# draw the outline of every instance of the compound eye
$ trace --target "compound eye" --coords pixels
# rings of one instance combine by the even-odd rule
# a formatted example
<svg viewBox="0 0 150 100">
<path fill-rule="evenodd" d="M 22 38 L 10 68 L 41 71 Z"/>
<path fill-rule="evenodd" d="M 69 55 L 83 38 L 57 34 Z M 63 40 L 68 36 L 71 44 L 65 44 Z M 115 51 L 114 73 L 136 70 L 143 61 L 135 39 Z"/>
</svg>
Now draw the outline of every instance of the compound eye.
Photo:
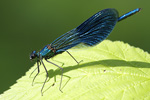
<svg viewBox="0 0 150 100">
<path fill-rule="evenodd" d="M 34 59 L 35 58 L 35 54 L 31 54 L 30 56 L 30 60 Z"/>
<path fill-rule="evenodd" d="M 30 55 L 30 60 L 34 59 L 35 57 L 36 59 L 36 51 L 33 51 Z"/>
</svg>

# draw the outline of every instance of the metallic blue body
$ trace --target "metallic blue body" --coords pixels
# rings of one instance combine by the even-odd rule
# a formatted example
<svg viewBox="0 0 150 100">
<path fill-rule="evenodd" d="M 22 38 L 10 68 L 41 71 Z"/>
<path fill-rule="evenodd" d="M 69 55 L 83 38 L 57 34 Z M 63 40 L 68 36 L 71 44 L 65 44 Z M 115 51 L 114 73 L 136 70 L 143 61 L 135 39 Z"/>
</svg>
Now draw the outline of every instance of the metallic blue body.
<svg viewBox="0 0 150 100">
<path fill-rule="evenodd" d="M 40 51 L 40 55 L 43 57 L 47 55 L 47 54 L 51 52 L 50 48 L 49 50 L 47 46 L 46 46 Z"/>
<path fill-rule="evenodd" d="M 136 13 L 140 11 L 141 9 L 142 8 L 139 8 L 135 9 L 125 14 L 118 18 L 118 21 L 120 21 Z"/>
</svg>

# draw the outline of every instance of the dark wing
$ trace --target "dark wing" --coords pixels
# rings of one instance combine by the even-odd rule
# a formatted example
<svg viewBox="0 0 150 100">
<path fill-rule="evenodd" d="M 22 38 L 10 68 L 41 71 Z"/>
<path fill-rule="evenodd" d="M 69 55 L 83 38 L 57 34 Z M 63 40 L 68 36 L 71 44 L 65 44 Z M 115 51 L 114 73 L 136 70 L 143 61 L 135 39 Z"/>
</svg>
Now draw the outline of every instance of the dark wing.
<svg viewBox="0 0 150 100">
<path fill-rule="evenodd" d="M 118 13 L 115 9 L 111 9 L 105 9 L 97 13 L 88 19 L 76 28 L 64 34 L 58 38 L 54 41 L 52 42 L 52 46 L 54 46 L 58 52 L 64 51 L 82 42 L 83 43 L 87 45 L 92 46 L 97 44 L 104 40 L 110 33 L 113 29 L 117 21 L 118 17 Z"/>
<path fill-rule="evenodd" d="M 118 17 L 118 12 L 114 9 L 105 9 L 97 13 L 93 16 L 87 20 L 79 26 L 77 28 L 78 32 L 80 32 L 80 34 L 79 35 L 83 43 L 84 43 L 90 46 L 97 45 L 95 44 L 99 43 L 105 39 L 106 39 L 106 38 L 110 33 L 113 29 L 115 25 L 118 20 L 117 21 Z"/>
<path fill-rule="evenodd" d="M 54 48 L 58 51 L 55 52 L 59 52 L 64 51 L 75 46 L 80 43 L 81 43 L 81 41 L 78 36 L 79 33 L 77 32 L 76 28 L 64 34 L 51 43 L 52 47 L 56 47 Z"/>
</svg>

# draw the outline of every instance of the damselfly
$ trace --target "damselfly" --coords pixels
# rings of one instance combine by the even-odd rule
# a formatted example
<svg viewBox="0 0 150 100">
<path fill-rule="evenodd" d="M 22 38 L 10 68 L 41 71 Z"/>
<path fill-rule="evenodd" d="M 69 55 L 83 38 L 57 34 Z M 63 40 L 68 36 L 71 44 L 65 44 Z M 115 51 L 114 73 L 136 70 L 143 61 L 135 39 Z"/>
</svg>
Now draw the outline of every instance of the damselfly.
<svg viewBox="0 0 150 100">
<path fill-rule="evenodd" d="M 93 46 L 99 43 L 105 39 L 110 33 L 113 29 L 117 22 L 118 22 L 140 11 L 142 9 L 138 8 L 133 10 L 119 17 L 118 13 L 116 9 L 108 8 L 109 9 L 105 9 L 95 14 L 80 25 L 77 27 L 59 37 L 50 44 L 46 45 L 42 50 L 38 52 L 34 51 L 31 53 L 30 58 L 32 60 L 36 58 L 37 58 L 37 66 L 38 72 L 33 79 L 32 83 L 32 85 L 36 77 L 39 73 L 40 71 L 39 67 L 39 63 L 42 63 L 46 72 L 46 78 L 41 89 L 41 94 L 43 95 L 42 91 L 47 80 L 48 76 L 48 72 L 43 62 L 43 58 L 48 62 L 56 66 L 62 70 L 61 79 L 59 89 L 62 93 L 61 88 L 61 86 L 63 74 L 63 68 L 52 62 L 47 60 L 49 59 L 55 56 L 55 55 L 63 53 L 65 50 L 79 65 L 79 63 L 67 50 L 81 43 L 82 43 L 88 46 Z M 35 70 L 31 73 L 32 74 Z"/>
</svg>

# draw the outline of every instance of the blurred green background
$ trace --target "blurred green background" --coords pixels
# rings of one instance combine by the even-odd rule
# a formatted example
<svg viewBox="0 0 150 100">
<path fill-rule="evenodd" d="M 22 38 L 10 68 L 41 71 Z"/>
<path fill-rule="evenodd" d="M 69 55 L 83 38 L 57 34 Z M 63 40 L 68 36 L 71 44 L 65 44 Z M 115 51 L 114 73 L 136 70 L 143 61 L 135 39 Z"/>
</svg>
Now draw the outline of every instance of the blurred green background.
<svg viewBox="0 0 150 100">
<path fill-rule="evenodd" d="M 29 59 L 29 55 L 32 50 L 40 50 L 46 45 L 50 43 L 55 39 L 64 33 L 76 27 L 88 18 L 97 12 L 103 9 L 108 8 L 116 8 L 121 15 L 129 11 L 139 7 L 143 10 L 137 14 L 118 23 L 113 31 L 109 36 L 108 39 L 115 41 L 120 40 L 128 43 L 133 46 L 138 47 L 150 53 L 150 47 L 149 45 L 150 41 L 149 36 L 150 38 L 150 30 L 148 29 L 149 25 L 150 17 L 150 1 L 146 0 L 1 0 L 0 3 L 0 63 L 0 80 L 1 78 L 0 87 L 0 93 L 2 93 L 15 83 L 17 79 L 24 75 L 35 62 L 31 62 Z"/>
</svg>

